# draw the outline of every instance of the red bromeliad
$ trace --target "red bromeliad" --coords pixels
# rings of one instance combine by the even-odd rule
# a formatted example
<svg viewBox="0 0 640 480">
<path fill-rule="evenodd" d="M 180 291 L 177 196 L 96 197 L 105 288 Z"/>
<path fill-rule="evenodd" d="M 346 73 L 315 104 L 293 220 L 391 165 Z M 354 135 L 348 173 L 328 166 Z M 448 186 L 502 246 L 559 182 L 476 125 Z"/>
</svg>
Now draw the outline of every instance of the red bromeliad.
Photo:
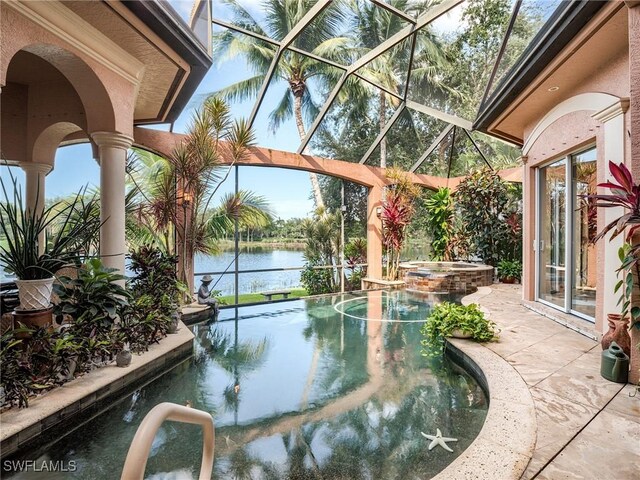
<svg viewBox="0 0 640 480">
<path fill-rule="evenodd" d="M 403 246 L 406 226 L 410 223 L 413 211 L 412 202 L 408 201 L 407 197 L 400 192 L 391 190 L 387 193 L 387 197 L 382 207 L 383 239 L 383 243 L 387 250 L 388 260 L 387 262 L 388 270 L 387 274 L 390 279 L 395 279 L 397 275 L 397 259 L 399 259 L 400 251 Z"/>
</svg>

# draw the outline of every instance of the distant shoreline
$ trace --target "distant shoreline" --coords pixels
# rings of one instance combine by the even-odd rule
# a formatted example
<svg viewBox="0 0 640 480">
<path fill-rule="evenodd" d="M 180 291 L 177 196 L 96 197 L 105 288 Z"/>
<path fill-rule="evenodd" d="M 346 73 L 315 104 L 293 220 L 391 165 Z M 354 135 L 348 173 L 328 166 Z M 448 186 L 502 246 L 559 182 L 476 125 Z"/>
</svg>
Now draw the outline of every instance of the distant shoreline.
<svg viewBox="0 0 640 480">
<path fill-rule="evenodd" d="M 243 241 L 239 242 L 239 248 L 268 248 L 275 249 L 298 250 L 304 250 L 305 246 L 305 242 L 303 240 L 291 239 L 281 239 L 283 240 L 265 241 L 249 241 L 251 242 Z M 234 250 L 234 244 L 233 240 L 219 240 L 219 246 L 221 250 L 226 251 Z"/>
</svg>

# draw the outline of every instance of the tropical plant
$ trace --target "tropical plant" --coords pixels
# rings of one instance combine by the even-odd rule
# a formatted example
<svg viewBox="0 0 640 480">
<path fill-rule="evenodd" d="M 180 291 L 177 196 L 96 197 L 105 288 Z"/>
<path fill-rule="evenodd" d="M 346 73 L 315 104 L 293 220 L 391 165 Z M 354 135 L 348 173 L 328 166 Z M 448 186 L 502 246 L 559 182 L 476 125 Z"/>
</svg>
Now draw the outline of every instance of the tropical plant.
<svg viewBox="0 0 640 480">
<path fill-rule="evenodd" d="M 431 256 L 433 260 L 451 260 L 449 244 L 452 234 L 454 209 L 453 201 L 450 190 L 446 187 L 442 187 L 432 194 L 426 201 L 427 217 L 427 223 L 432 237 L 431 250 Z"/>
<path fill-rule="evenodd" d="M 359 290 L 361 287 L 361 279 L 366 275 L 366 267 L 362 266 L 367 260 L 367 246 L 366 239 L 362 238 L 355 238 L 345 244 L 344 253 L 346 268 L 351 271 L 347 277 L 347 284 L 348 290 Z"/>
<path fill-rule="evenodd" d="M 412 183 L 407 174 L 395 168 L 389 168 L 385 174 L 392 182 L 392 186 L 387 189 L 385 198 L 382 204 L 382 211 L 383 243 L 386 253 L 386 264 L 387 280 L 397 280 L 401 251 L 405 241 L 406 228 L 412 218 L 414 211 L 414 201 L 420 194 L 419 187 Z"/>
<path fill-rule="evenodd" d="M 77 222 L 77 215 L 82 216 L 83 199 L 81 190 L 71 201 L 63 205 L 54 204 L 39 212 L 37 208 L 33 209 L 23 207 L 23 200 L 20 187 L 12 176 L 13 194 L 11 200 L 4 182 L 0 179 L 5 201 L 0 203 L 0 260 L 7 272 L 15 274 L 21 280 L 47 279 L 53 277 L 58 270 L 65 266 L 79 264 L 81 260 L 81 253 L 85 251 L 86 247 L 98 233 L 101 225 L 99 218 L 89 217 Z"/>
<path fill-rule="evenodd" d="M 193 115 L 188 131 L 181 143 L 176 146 L 167 160 L 148 154 L 139 154 L 133 161 L 129 179 L 137 186 L 140 195 L 138 211 L 132 216 L 138 223 L 140 245 L 152 242 L 170 255 L 177 255 L 184 259 L 179 274 L 180 282 L 190 285 L 193 266 L 193 258 L 196 253 L 210 254 L 216 252 L 218 239 L 223 238 L 235 219 L 248 224 L 266 225 L 271 215 L 264 198 L 243 190 L 236 195 L 227 195 L 217 207 L 212 206 L 213 198 L 222 182 L 228 177 L 231 167 L 222 169 L 222 158 L 232 165 L 248 156 L 248 150 L 254 139 L 252 131 L 244 120 L 232 121 L 228 107 L 220 98 L 209 98 Z"/>
<path fill-rule="evenodd" d="M 180 298 L 187 288 L 178 281 L 176 273 L 177 256 L 168 255 L 155 246 L 146 245 L 129 253 L 130 267 L 134 275 L 128 283 L 134 299 L 124 308 L 121 321 L 118 326 L 119 342 L 129 344 L 131 351 L 136 352 L 146 351 L 150 345 L 166 335 L 174 318 L 177 314 Z"/>
<path fill-rule="evenodd" d="M 598 187 L 610 189 L 611 194 L 592 194 L 582 197 L 593 203 L 595 207 L 608 208 L 622 208 L 625 213 L 607 224 L 593 239 L 594 243 L 603 238 L 611 232 L 610 241 L 620 235 L 624 235 L 625 244 L 619 249 L 618 253 L 621 263 L 618 273 L 621 278 L 614 287 L 614 293 L 620 293 L 618 304 L 621 308 L 622 319 L 631 315 L 631 323 L 640 329 L 640 307 L 631 305 L 634 285 L 640 286 L 640 244 L 634 240 L 634 235 L 640 228 L 640 186 L 634 181 L 633 176 L 627 167 L 622 162 L 618 164 L 609 161 L 609 170 L 613 178 L 612 180 L 598 184 Z"/>
<path fill-rule="evenodd" d="M 22 327 L 14 329 L 10 329 L 3 333 L 0 343 L 0 379 L 3 395 L 0 399 L 0 407 L 17 405 L 21 409 L 29 406 L 29 397 L 43 392 L 72 378 L 70 370 L 71 362 L 77 357 L 79 349 L 73 337 L 67 331 L 53 332 L 48 327 L 32 329 Z"/>
<path fill-rule="evenodd" d="M 500 280 L 504 280 L 511 279 L 520 281 L 522 273 L 522 263 L 518 261 L 501 260 L 498 264 L 497 267 L 498 276 Z"/>
<path fill-rule="evenodd" d="M 309 91 L 310 80 L 325 88 L 339 77 L 340 72 L 327 64 L 289 50 L 278 52 L 277 48 L 251 36 L 228 30 L 213 36 L 214 58 L 221 62 L 242 56 L 249 68 L 255 72 L 254 76 L 231 85 L 214 93 L 230 101 L 240 101 L 257 96 L 272 61 L 276 55 L 280 55 L 271 84 L 273 89 L 278 85 L 285 86 L 283 94 L 276 107 L 269 115 L 270 128 L 274 131 L 293 116 L 301 140 L 306 136 L 305 119 L 308 123 L 316 117 L 318 110 Z M 282 39 L 296 25 L 315 3 L 315 0 L 266 0 L 262 5 L 265 16 L 263 21 L 259 22 L 237 0 L 224 0 L 224 4 L 231 10 L 234 23 L 255 34 L 269 38 Z M 294 46 L 326 58 L 333 58 L 347 42 L 347 38 L 339 36 L 339 27 L 343 19 L 343 13 L 337 5 L 331 5 L 318 15 L 293 42 Z M 309 172 L 310 179 L 317 208 L 325 208 L 316 173 Z"/>
<path fill-rule="evenodd" d="M 2 388 L 3 394 L 0 400 L 0 406 L 17 404 L 20 408 L 24 407 L 28 407 L 28 400 L 31 384 L 31 378 L 25 364 L 21 361 L 22 357 L 22 340 L 16 336 L 20 331 L 10 329 L 2 334 L 0 341 L 0 362 L 2 366 L 0 370 L 0 383 Z"/>
<path fill-rule="evenodd" d="M 54 286 L 54 290 L 59 299 L 54 310 L 56 314 L 69 315 L 74 319 L 71 325 L 71 334 L 80 340 L 92 337 L 104 338 L 109 334 L 116 320 L 121 314 L 131 298 L 131 293 L 118 283 L 126 278 L 117 272 L 117 269 L 104 267 L 99 259 L 95 258 L 85 263 L 82 267 L 77 269 L 77 278 L 62 276 L 58 279 L 60 283 Z"/>
<path fill-rule="evenodd" d="M 454 196 L 456 206 L 471 241 L 471 253 L 476 255 L 487 264 L 494 266 L 502 259 L 519 259 L 521 254 L 521 231 L 519 227 L 519 219 L 521 214 L 516 196 L 511 193 L 507 185 L 496 172 L 487 167 L 475 171 L 470 174 L 459 184 Z M 519 228 L 514 231 L 513 220 Z"/>
<path fill-rule="evenodd" d="M 340 228 L 340 218 L 338 213 L 325 213 L 321 209 L 310 219 L 306 219 L 303 224 L 306 238 L 304 256 L 306 261 L 305 268 L 301 275 L 301 281 L 310 295 L 334 292 L 339 284 L 338 268 L 328 268 L 322 269 L 316 267 L 337 267 L 341 247 Z"/>
<path fill-rule="evenodd" d="M 471 335 L 471 339 L 481 342 L 485 342 L 497 339 L 498 329 L 492 321 L 488 320 L 476 304 L 471 304 L 466 306 L 449 302 L 444 302 L 434 306 L 427 320 L 421 329 L 423 350 L 423 356 L 433 356 L 441 354 L 444 344 L 444 338 L 453 336 L 455 330 L 457 330 L 466 335 Z"/>
</svg>

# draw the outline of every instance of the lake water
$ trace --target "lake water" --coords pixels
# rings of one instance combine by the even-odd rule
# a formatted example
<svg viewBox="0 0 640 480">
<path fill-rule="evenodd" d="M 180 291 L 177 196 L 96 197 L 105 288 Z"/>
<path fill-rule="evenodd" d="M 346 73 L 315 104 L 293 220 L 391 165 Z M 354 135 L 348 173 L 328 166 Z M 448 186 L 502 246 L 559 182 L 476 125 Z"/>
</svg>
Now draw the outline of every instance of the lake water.
<svg viewBox="0 0 640 480">
<path fill-rule="evenodd" d="M 304 265 L 305 261 L 301 250 L 274 249 L 258 247 L 256 248 L 242 248 L 238 257 L 239 271 L 290 267 L 300 267 Z M 288 271 L 251 273 L 240 273 L 239 278 L 239 293 L 243 294 L 283 288 L 295 288 L 300 286 L 300 270 Z M 211 285 L 211 289 L 220 290 L 225 295 L 232 295 L 234 291 L 234 263 L 235 255 L 233 251 L 224 251 L 214 256 L 197 255 L 195 259 L 195 273 L 229 271 L 228 275 L 211 275 L 214 279 Z M 195 275 L 195 287 L 200 287 L 200 279 L 203 275 Z"/>
<path fill-rule="evenodd" d="M 305 262 L 302 250 L 294 250 L 278 248 L 250 247 L 242 249 L 238 258 L 240 271 L 292 267 L 302 267 Z M 266 290 L 301 287 L 300 270 L 293 271 L 246 273 L 239 275 L 239 294 L 260 292 Z M 212 256 L 197 255 L 195 259 L 195 273 L 229 271 L 227 275 L 212 275 L 214 279 L 211 285 L 218 284 L 211 289 L 220 290 L 222 295 L 232 295 L 234 291 L 234 260 L 235 256 L 233 251 L 222 251 L 218 255 Z M 427 251 L 428 247 L 424 245 L 407 245 L 402 253 L 402 260 L 428 259 Z M 199 288 L 201 275 L 196 275 L 195 287 Z"/>
</svg>

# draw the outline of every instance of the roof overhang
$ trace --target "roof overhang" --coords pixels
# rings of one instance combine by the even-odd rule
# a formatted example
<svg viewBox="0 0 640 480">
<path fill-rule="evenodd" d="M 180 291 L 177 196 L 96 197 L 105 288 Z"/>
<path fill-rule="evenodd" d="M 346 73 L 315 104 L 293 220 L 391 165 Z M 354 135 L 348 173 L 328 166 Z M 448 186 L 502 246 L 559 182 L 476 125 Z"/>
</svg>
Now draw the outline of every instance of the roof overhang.
<svg viewBox="0 0 640 480">
<path fill-rule="evenodd" d="M 212 64 L 212 59 L 204 45 L 202 45 L 190 28 L 165 0 L 147 1 L 134 1 L 128 0 L 121 3 L 130 11 L 167 45 L 171 47 L 188 65 L 189 69 L 182 74 L 187 78 L 176 78 L 163 106 L 163 113 L 160 118 L 135 122 L 138 124 L 164 122 L 174 122 L 178 117 L 189 101 Z"/>
<path fill-rule="evenodd" d="M 500 82 L 493 93 L 481 108 L 473 125 L 474 129 L 484 132 L 515 144 L 522 145 L 523 141 L 523 135 L 512 131 L 502 130 L 497 126 L 504 115 L 515 104 L 522 100 L 522 97 L 535 81 L 554 61 L 560 54 L 578 35 L 581 31 L 608 3 L 609 7 L 619 2 L 609 2 L 596 0 L 588 1 L 573 0 L 562 2 L 546 23 L 542 30 L 538 33 L 516 63 Z M 624 7 L 624 1 L 612 6 L 616 9 Z"/>
</svg>

